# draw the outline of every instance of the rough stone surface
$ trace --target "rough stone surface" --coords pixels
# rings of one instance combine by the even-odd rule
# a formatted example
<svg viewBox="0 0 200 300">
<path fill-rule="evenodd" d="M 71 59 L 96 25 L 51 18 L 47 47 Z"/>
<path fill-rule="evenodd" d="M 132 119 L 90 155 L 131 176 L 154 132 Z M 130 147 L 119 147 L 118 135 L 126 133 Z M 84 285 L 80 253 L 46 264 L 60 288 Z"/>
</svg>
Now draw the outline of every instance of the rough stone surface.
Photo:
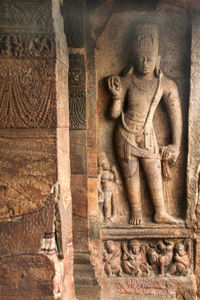
<svg viewBox="0 0 200 300">
<path fill-rule="evenodd" d="M 53 295 L 53 283 L 52 279 L 55 275 L 55 269 L 52 261 L 44 255 L 20 254 L 22 255 L 0 256 L 0 282 L 1 288 L 0 295 L 1 299 L 6 300 L 17 300 L 22 299 L 26 300 L 30 299 L 33 300 L 42 299 L 46 300 L 55 299 Z"/>
<path fill-rule="evenodd" d="M 68 54 L 64 26 L 60 12 L 60 1 L 27 1 L 11 1 L 1 1 L 0 6 L 1 13 L 0 30 L 0 63 L 1 67 L 0 78 L 1 85 L 0 90 L 1 99 L 0 118 L 1 163 L 0 170 L 0 234 L 1 238 L 0 257 L 0 271 L 1 275 L 0 288 L 0 298 L 9 300 L 30 299 L 40 300 L 60 299 L 75 300 L 73 274 L 72 217 L 70 185 L 69 131 L 68 86 Z"/>
</svg>

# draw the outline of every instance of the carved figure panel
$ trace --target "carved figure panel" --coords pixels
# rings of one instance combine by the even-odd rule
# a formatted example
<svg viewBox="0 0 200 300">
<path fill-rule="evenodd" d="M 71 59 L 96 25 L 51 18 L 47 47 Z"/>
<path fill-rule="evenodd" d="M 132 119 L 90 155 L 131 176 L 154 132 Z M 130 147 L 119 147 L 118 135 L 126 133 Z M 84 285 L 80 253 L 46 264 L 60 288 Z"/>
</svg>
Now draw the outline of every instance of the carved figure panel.
<svg viewBox="0 0 200 300">
<path fill-rule="evenodd" d="M 0 25 L 1 31 L 4 30 L 7 32 L 9 31 L 13 32 L 17 32 L 20 30 L 24 32 L 33 32 L 39 29 L 45 32 L 52 32 L 53 24 L 51 16 L 51 12 L 50 1 L 20 1 L 8 0 L 6 1 L 1 1 L 0 6 Z"/>
<path fill-rule="evenodd" d="M 113 99 L 111 114 L 112 118 L 121 118 L 117 125 L 117 129 L 115 135 L 115 144 L 119 163 L 121 167 L 125 181 L 125 189 L 130 208 L 130 224 L 139 225 L 143 225 L 143 215 L 141 202 L 140 179 L 140 165 L 143 168 L 155 210 L 154 219 L 155 223 L 168 224 L 182 224 L 183 220 L 175 218 L 167 213 L 164 201 L 163 180 L 171 180 L 170 169 L 176 162 L 181 150 L 180 150 L 182 131 L 182 119 L 179 96 L 176 84 L 170 79 L 164 76 L 160 68 L 160 57 L 158 54 L 158 33 L 156 25 L 147 24 L 138 24 L 135 29 L 134 38 L 134 46 L 133 61 L 120 76 L 116 75 L 108 77 L 108 87 Z M 153 118 L 157 107 L 162 97 L 167 108 L 172 130 L 172 139 L 171 143 L 165 146 L 159 146 L 155 134 L 153 124 Z"/>
<path fill-rule="evenodd" d="M 178 240 L 164 239 L 162 240 L 154 240 L 149 242 L 141 240 L 134 240 L 118 242 L 110 240 L 105 242 L 105 246 L 106 252 L 103 253 L 104 268 L 105 272 L 109 277 L 117 275 L 118 276 L 144 277 L 155 276 L 187 276 L 192 274 L 192 244 L 190 240 Z"/>
<path fill-rule="evenodd" d="M 39 61 L 33 60 L 24 60 L 22 66 L 21 61 L 14 59 L 0 59 L 0 96 L 1 100 L 0 113 L 0 128 L 6 128 L 10 127 L 17 128 L 25 128 L 54 127 L 56 123 L 56 112 L 55 89 L 54 74 L 53 76 L 54 62 L 52 61 L 47 61 L 43 60 Z"/>
<path fill-rule="evenodd" d="M 70 54 L 69 57 L 69 101 L 70 123 L 70 129 L 86 129 L 86 124 L 87 126 L 86 119 L 86 83 L 85 64 L 84 55 L 80 54 Z"/>
<path fill-rule="evenodd" d="M 111 222 L 115 220 L 120 213 L 119 192 L 118 186 L 119 182 L 118 174 L 115 166 L 111 167 L 107 158 L 104 152 L 100 152 L 99 154 L 98 165 L 99 169 L 98 174 L 98 196 L 99 204 L 103 204 L 101 208 L 103 212 L 105 222 Z"/>
<path fill-rule="evenodd" d="M 22 34 L 20 35 L 14 34 L 10 35 L 6 34 L 1 34 L 0 37 L 0 57 L 19 57 L 17 58 L 26 57 L 36 57 L 34 58 L 44 57 L 53 58 L 54 55 L 55 57 L 54 36 L 52 35 L 26 35 Z"/>
<path fill-rule="evenodd" d="M 103 255 L 104 267 L 105 273 L 109 276 L 115 275 L 118 276 L 122 276 L 121 259 L 121 254 L 120 245 L 117 243 L 113 241 L 108 241 L 106 242 L 105 243 L 105 247 L 106 251 L 104 251 Z"/>
</svg>

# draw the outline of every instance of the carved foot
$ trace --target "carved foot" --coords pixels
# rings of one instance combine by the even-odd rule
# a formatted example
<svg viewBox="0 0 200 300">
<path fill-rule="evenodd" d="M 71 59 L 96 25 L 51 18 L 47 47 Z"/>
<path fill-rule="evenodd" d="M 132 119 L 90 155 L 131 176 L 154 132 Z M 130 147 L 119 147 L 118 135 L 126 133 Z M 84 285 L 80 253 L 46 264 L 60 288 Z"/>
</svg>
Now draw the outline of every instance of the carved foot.
<svg viewBox="0 0 200 300">
<path fill-rule="evenodd" d="M 135 217 L 137 216 L 132 216 L 129 221 L 129 224 L 134 225 L 143 225 L 143 220 L 142 216 L 138 217 L 139 216 Z"/>
<path fill-rule="evenodd" d="M 172 216 L 165 212 L 161 213 L 156 213 L 154 217 L 154 221 L 157 223 L 162 224 L 176 224 L 181 225 L 179 224 L 184 224 L 184 221 L 182 219 L 178 218 L 176 218 Z"/>
<path fill-rule="evenodd" d="M 111 218 L 110 217 L 106 217 L 105 219 L 104 217 L 104 222 L 108 224 L 109 223 L 111 223 Z"/>
<path fill-rule="evenodd" d="M 131 217 L 129 221 L 129 224 L 134 225 L 143 225 L 143 219 L 142 212 L 140 211 L 132 211 L 131 213 Z"/>
</svg>

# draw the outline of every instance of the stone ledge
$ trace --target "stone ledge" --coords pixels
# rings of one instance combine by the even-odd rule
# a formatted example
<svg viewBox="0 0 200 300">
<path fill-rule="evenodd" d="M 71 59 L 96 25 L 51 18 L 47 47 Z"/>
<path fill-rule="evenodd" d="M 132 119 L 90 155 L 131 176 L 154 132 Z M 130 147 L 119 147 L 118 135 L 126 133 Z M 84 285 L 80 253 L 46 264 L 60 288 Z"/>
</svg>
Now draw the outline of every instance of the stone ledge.
<svg viewBox="0 0 200 300">
<path fill-rule="evenodd" d="M 165 225 L 165 228 L 163 228 L 163 225 L 155 225 L 150 226 L 139 226 L 141 227 L 133 226 L 125 226 L 107 227 L 101 228 L 101 235 L 103 240 L 107 240 L 112 239 L 119 240 L 136 238 L 140 239 L 153 238 L 193 238 L 193 234 L 192 234 L 191 230 L 183 227 L 182 228 L 172 225 Z"/>
</svg>

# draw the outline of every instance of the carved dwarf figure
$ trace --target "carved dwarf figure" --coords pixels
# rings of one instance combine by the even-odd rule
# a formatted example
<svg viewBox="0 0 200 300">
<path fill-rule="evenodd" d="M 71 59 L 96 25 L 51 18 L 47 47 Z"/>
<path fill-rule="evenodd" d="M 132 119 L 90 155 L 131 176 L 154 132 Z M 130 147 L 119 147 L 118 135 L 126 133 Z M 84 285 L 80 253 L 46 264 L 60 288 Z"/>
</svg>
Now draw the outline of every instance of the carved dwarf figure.
<svg viewBox="0 0 200 300">
<path fill-rule="evenodd" d="M 99 154 L 98 167 L 99 165 L 98 180 L 99 184 L 98 189 L 99 202 L 102 198 L 103 203 L 104 221 L 107 222 L 113 221 L 116 217 L 119 210 L 119 192 L 118 187 L 119 181 L 117 171 L 115 166 L 111 167 L 110 166 L 109 162 L 104 152 L 100 152 Z"/>
<path fill-rule="evenodd" d="M 168 269 L 172 261 L 173 257 L 173 252 L 174 244 L 172 241 L 168 240 L 162 240 L 164 241 L 159 241 L 156 246 L 156 249 L 152 248 L 149 248 L 148 252 L 147 250 L 147 255 L 148 261 L 153 267 L 157 267 L 159 272 L 161 276 L 164 276 Z"/>
<path fill-rule="evenodd" d="M 107 241 L 106 240 L 105 245 L 106 252 L 103 253 L 103 260 L 105 263 L 104 268 L 105 272 L 108 276 L 115 275 L 122 276 L 121 259 L 121 252 L 119 246 L 113 241 Z"/>
<path fill-rule="evenodd" d="M 168 273 L 168 274 L 173 275 L 185 276 L 189 274 L 190 272 L 190 267 L 189 269 L 190 262 L 190 258 L 189 260 L 190 254 L 190 244 L 185 245 L 182 243 L 176 243 L 175 247 L 174 248 L 174 254 L 173 263 L 170 267 Z M 187 252 L 186 250 L 187 248 Z"/>
<path fill-rule="evenodd" d="M 122 246 L 124 252 L 122 258 L 122 267 L 124 272 L 128 274 L 133 275 L 137 277 L 146 276 L 150 274 L 150 269 L 146 261 L 146 256 L 144 247 L 141 246 L 140 242 L 135 240 L 131 240 L 129 243 L 129 246 L 127 250 L 127 244 L 124 242 Z"/>
<path fill-rule="evenodd" d="M 133 63 L 121 76 L 110 76 L 108 79 L 108 87 L 113 98 L 112 110 L 111 114 L 113 118 L 117 118 L 121 115 L 121 122 L 118 123 L 116 134 L 116 141 L 118 157 L 123 173 L 125 180 L 126 190 L 131 212 L 130 224 L 139 225 L 143 224 L 143 219 L 141 203 L 139 168 L 139 163 L 141 163 L 146 176 L 155 210 L 154 219 L 155 223 L 161 223 L 176 224 L 182 221 L 169 215 L 165 210 L 162 181 L 161 166 L 161 161 L 164 162 L 163 167 L 165 168 L 166 162 L 172 164 L 176 162 L 180 152 L 182 128 L 182 120 L 180 104 L 178 92 L 176 84 L 170 79 L 163 75 L 159 68 L 160 57 L 158 55 L 158 36 L 157 27 L 152 24 L 141 24 L 136 26 L 134 38 L 134 52 Z M 171 123 L 172 133 L 172 143 L 159 149 L 155 134 L 153 127 L 153 115 L 162 97 L 165 102 Z M 166 169 L 163 173 L 168 173 Z"/>
</svg>

